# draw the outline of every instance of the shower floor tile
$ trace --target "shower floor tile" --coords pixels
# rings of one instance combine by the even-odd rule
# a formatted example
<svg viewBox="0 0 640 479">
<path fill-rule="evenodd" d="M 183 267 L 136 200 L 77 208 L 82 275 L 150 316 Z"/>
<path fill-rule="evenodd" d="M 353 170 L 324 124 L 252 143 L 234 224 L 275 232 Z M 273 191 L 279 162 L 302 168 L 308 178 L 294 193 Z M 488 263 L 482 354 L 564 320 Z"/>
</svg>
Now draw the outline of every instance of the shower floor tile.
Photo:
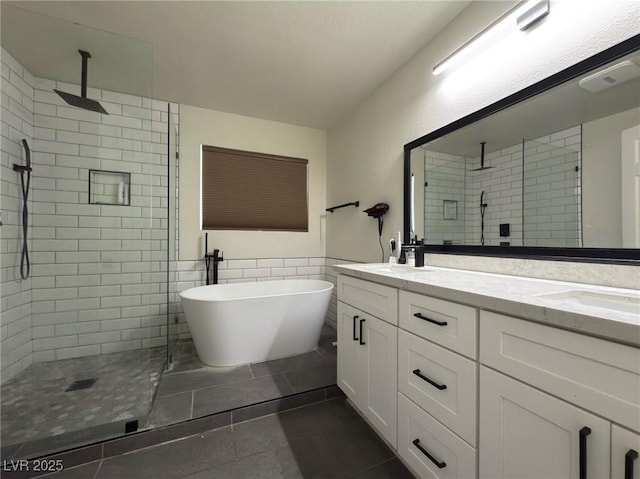
<svg viewBox="0 0 640 479">
<path fill-rule="evenodd" d="M 151 350 L 138 350 L 34 364 L 3 385 L 0 405 L 1 439 L 3 446 L 51 438 L 52 443 L 56 442 L 55 437 L 90 429 L 101 425 L 134 419 L 144 419 L 164 365 L 164 348 L 155 348 Z M 69 387 L 73 385 L 81 388 L 75 389 Z M 46 441 L 40 441 L 45 446 Z"/>
</svg>

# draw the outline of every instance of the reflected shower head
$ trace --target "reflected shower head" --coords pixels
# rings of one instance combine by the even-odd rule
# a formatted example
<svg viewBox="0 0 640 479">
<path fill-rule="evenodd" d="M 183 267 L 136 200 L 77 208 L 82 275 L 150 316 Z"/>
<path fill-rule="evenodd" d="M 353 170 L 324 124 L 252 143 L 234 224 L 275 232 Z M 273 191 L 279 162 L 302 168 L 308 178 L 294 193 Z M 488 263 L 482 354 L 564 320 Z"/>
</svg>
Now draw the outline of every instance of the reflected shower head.
<svg viewBox="0 0 640 479">
<path fill-rule="evenodd" d="M 92 111 L 108 115 L 107 111 L 102 106 L 98 101 L 87 98 L 87 80 L 88 58 L 91 58 L 90 52 L 79 50 L 79 52 L 82 57 L 81 97 L 79 96 L 58 90 L 54 89 L 54 91 L 70 105 Z"/>
<path fill-rule="evenodd" d="M 485 158 L 485 146 L 486 142 L 482 141 L 484 142 L 481 142 L 481 154 L 480 161 L 481 159 L 481 164 L 480 168 L 478 168 L 470 170 L 471 171 L 480 171 L 490 169 L 494 167 L 489 166 L 485 166 L 484 162 Z"/>
</svg>

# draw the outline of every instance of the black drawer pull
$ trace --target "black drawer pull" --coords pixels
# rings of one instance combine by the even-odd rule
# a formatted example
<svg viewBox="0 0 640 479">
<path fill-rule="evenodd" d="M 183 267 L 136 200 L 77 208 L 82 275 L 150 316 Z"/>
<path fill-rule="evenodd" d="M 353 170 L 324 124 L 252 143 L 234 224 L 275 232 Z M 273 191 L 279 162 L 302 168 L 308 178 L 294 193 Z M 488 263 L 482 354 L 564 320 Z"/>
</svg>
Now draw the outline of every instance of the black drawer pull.
<svg viewBox="0 0 640 479">
<path fill-rule="evenodd" d="M 587 436 L 591 434 L 591 428 L 585 426 L 579 430 L 579 479 L 587 479 Z"/>
<path fill-rule="evenodd" d="M 632 449 L 630 449 L 625 455 L 625 460 L 624 479 L 634 479 L 634 462 L 638 457 L 638 452 Z"/>
<path fill-rule="evenodd" d="M 430 322 L 439 326 L 446 326 L 448 323 L 445 321 L 439 321 L 429 318 L 425 316 L 420 313 L 414 313 L 414 315 L 413 316 L 426 321 Z"/>
<path fill-rule="evenodd" d="M 353 341 L 357 341 L 358 339 L 358 337 L 356 335 L 356 320 L 357 320 L 359 316 L 358 315 L 354 315 L 356 316 L 353 316 Z"/>
<path fill-rule="evenodd" d="M 419 439 L 416 439 L 412 441 L 413 445 L 417 448 L 428 458 L 439 468 L 441 469 L 446 467 L 446 463 L 444 462 L 439 461 L 426 450 L 421 446 L 420 441 Z"/>
<path fill-rule="evenodd" d="M 440 390 L 444 390 L 448 387 L 444 384 L 439 384 L 429 378 L 425 376 L 421 373 L 420 369 L 416 369 L 412 371 L 414 375 L 416 375 L 436 388 Z"/>
<path fill-rule="evenodd" d="M 364 345 L 366 344 L 363 339 L 363 323 L 367 320 L 365 319 L 364 318 L 359 320 L 360 324 L 359 325 L 359 331 L 360 335 L 359 342 L 360 345 Z"/>
</svg>

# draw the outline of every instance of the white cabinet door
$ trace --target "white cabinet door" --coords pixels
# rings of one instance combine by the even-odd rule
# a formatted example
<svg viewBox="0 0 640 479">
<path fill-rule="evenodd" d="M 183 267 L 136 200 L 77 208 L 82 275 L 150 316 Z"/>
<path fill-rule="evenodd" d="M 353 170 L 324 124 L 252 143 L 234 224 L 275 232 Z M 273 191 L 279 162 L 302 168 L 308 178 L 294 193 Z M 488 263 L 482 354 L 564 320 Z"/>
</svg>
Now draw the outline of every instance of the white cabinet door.
<svg viewBox="0 0 640 479">
<path fill-rule="evenodd" d="M 639 435 L 615 425 L 612 425 L 611 466 L 611 479 L 640 479 L 640 435 Z"/>
<path fill-rule="evenodd" d="M 541 479 L 579 479 L 581 467 L 586 473 L 583 477 L 590 479 L 608 478 L 610 474 L 610 423 L 549 395 L 482 366 L 480 370 L 480 409 L 479 470 L 481 478 L 492 479 Z"/>
<path fill-rule="evenodd" d="M 363 374 L 362 365 L 364 352 L 358 341 L 359 325 L 358 320 L 361 313 L 356 309 L 340 301 L 337 306 L 337 340 L 338 368 L 337 375 L 338 385 L 352 402 L 357 403 L 365 388 L 365 378 Z"/>
<path fill-rule="evenodd" d="M 364 367 L 366 379 L 366 394 L 361 409 L 369 421 L 395 449 L 397 442 L 397 328 L 385 322 L 370 316 L 363 316 L 357 320 L 363 322 L 362 336 L 358 337 L 366 356 Z"/>
<path fill-rule="evenodd" d="M 338 385 L 352 402 L 386 440 L 395 448 L 397 443 L 397 328 L 392 325 L 339 301 L 338 306 Z"/>
</svg>

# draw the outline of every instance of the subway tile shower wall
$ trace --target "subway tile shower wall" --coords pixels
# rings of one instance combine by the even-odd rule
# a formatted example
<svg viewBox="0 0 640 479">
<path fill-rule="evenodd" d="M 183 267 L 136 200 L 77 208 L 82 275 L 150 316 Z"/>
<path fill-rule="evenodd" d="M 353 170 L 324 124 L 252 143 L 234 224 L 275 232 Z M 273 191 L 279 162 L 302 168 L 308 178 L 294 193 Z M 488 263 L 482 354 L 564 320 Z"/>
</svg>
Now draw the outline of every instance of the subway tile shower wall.
<svg viewBox="0 0 640 479">
<path fill-rule="evenodd" d="M 79 95 L 79 86 L 34 77 L 3 49 L 2 55 L 2 215 L 2 320 L 2 382 L 6 381 L 33 362 L 54 360 L 164 345 L 166 341 L 166 312 L 168 196 L 167 135 L 168 108 L 166 102 L 89 88 L 88 97 L 101 101 L 109 116 L 70 107 L 54 92 L 54 88 Z M 31 279 L 21 282 L 19 274 L 21 230 L 19 176 L 11 170 L 12 164 L 25 162 L 20 142 L 23 137 L 31 144 L 33 167 L 29 209 L 30 227 Z M 88 172 L 90 168 L 131 173 L 131 206 L 88 204 Z M 177 112 L 177 105 L 171 105 L 172 112 Z"/>
<path fill-rule="evenodd" d="M 2 295 L 0 303 L 1 381 L 5 382 L 30 365 L 32 360 L 31 306 L 33 279 L 22 280 L 20 276 L 20 265 L 22 230 L 21 224 L 22 196 L 20 184 L 20 175 L 12 170 L 13 164 L 25 165 L 25 156 L 21 142 L 24 138 L 32 146 L 34 131 L 33 123 L 34 77 L 5 50 L 2 48 L 1 93 L 1 134 L 2 138 L 0 199 L 2 207 L 0 220 L 3 224 L 0 230 L 0 278 Z M 30 226 L 30 233 L 35 229 Z"/>
<path fill-rule="evenodd" d="M 425 197 L 425 220 L 428 226 L 430 244 L 439 244 L 445 241 L 451 241 L 455 244 L 479 244 L 481 235 L 480 195 L 485 190 L 484 200 L 487 204 L 484 235 L 487 245 L 497 245 L 502 241 L 508 241 L 514 246 L 523 246 L 522 237 L 526 238 L 526 246 L 551 246 L 574 247 L 581 246 L 580 207 L 580 194 L 581 188 L 579 168 L 581 160 L 581 127 L 578 126 L 543 137 L 526 141 L 524 145 L 525 167 L 523 172 L 523 145 L 519 144 L 486 154 L 486 163 L 493 168 L 482 171 L 471 171 L 480 166 L 480 156 L 473 158 L 428 151 L 425 156 L 425 177 L 429 182 Z M 457 201 L 457 216 L 446 218 L 443 213 L 443 200 Z M 510 227 L 510 237 L 501 237 L 499 227 L 500 223 L 508 223 Z"/>
</svg>

